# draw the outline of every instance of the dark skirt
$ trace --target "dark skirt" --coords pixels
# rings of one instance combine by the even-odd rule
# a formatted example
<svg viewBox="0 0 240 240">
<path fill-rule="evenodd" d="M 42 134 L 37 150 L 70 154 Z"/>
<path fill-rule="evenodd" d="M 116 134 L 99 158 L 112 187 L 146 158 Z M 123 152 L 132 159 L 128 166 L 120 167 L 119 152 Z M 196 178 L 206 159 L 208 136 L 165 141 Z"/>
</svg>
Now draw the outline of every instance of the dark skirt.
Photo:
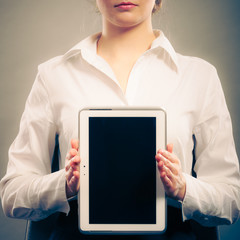
<svg viewBox="0 0 240 240">
<path fill-rule="evenodd" d="M 167 227 L 166 231 L 162 234 L 154 235 L 88 235 L 80 233 L 78 229 L 78 222 L 77 201 L 72 201 L 70 204 L 71 211 L 67 217 L 65 214 L 59 214 L 59 215 L 55 223 L 51 234 L 50 239 L 55 240 L 90 240 L 172 240 L 205 239 L 203 240 L 209 239 L 213 240 L 218 239 L 218 235 L 217 228 L 204 227 L 192 220 L 190 220 L 183 222 L 182 219 L 182 214 L 180 209 L 168 206 L 167 211 Z"/>
</svg>

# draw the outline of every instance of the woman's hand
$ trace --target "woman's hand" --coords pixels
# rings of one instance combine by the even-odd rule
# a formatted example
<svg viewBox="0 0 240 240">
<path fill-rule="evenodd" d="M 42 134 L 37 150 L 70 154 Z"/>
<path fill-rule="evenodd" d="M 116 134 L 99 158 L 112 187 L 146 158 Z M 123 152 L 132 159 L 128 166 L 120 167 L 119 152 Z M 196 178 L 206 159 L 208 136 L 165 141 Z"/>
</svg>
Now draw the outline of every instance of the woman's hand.
<svg viewBox="0 0 240 240">
<path fill-rule="evenodd" d="M 161 179 L 165 189 L 166 194 L 170 197 L 181 201 L 184 199 L 186 190 L 186 182 L 184 177 L 182 173 L 180 160 L 178 159 L 176 155 L 173 154 L 173 144 L 168 144 L 167 146 L 167 150 L 168 151 L 159 149 L 155 158 L 158 163 L 158 167 Z"/>
<path fill-rule="evenodd" d="M 80 157 L 78 151 L 79 145 L 79 141 L 75 139 L 72 139 L 71 142 L 71 148 L 66 157 L 65 165 L 66 179 L 66 194 L 67 198 L 73 197 L 74 196 L 78 193 L 80 185 L 79 179 L 80 177 L 80 172 L 79 174 L 80 168 Z"/>
</svg>

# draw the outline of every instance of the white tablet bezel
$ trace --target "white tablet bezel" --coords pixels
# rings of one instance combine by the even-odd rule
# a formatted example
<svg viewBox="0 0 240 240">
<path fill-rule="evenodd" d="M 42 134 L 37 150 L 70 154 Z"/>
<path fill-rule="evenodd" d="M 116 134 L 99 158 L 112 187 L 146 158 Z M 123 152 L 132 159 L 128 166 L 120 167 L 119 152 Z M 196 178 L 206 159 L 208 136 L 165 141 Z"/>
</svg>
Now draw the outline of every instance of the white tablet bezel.
<svg viewBox="0 0 240 240">
<path fill-rule="evenodd" d="M 122 234 L 135 233 L 133 234 L 142 233 L 161 233 L 165 231 L 166 225 L 166 201 L 164 188 L 161 182 L 156 162 L 156 186 L 157 190 L 156 211 L 156 224 L 89 224 L 89 186 L 88 169 L 89 145 L 88 147 L 89 139 L 89 117 L 156 117 L 156 132 L 162 134 L 156 134 L 156 152 L 158 148 L 165 149 L 166 147 L 166 113 L 163 109 L 143 108 L 117 108 L 98 109 L 89 108 L 79 111 L 79 135 L 80 145 L 79 150 L 81 159 L 80 168 L 80 189 L 78 198 L 79 200 L 79 230 L 84 233 L 91 234 L 111 234 L 118 233 Z"/>
</svg>

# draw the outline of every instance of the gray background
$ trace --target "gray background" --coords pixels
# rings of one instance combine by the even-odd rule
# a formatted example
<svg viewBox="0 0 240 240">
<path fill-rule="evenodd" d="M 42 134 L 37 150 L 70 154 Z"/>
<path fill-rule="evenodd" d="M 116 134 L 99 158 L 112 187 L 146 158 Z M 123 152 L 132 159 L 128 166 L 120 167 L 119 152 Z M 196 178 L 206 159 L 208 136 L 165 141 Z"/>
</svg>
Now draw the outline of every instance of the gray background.
<svg viewBox="0 0 240 240">
<path fill-rule="evenodd" d="M 18 131 L 20 118 L 23 110 L 25 102 L 37 73 L 37 65 L 57 55 L 61 55 L 83 38 L 101 29 L 100 17 L 96 12 L 94 0 L 43 0 L 39 1 L 33 0 L 0 0 L 0 129 L 0 148 L 1 158 L 0 179 L 4 176 L 7 164 L 7 153 L 9 146 L 14 139 Z M 239 16 L 240 0 L 206 0 L 202 1 L 196 0 L 164 0 L 164 6 L 160 13 L 154 16 L 154 27 L 163 29 L 177 51 L 183 54 L 201 57 L 213 64 L 217 68 L 223 86 L 227 102 L 232 118 L 236 147 L 240 157 L 240 128 L 239 124 L 240 116 L 239 106 L 240 98 L 240 83 L 239 79 L 240 59 L 240 21 Z M 5 218 L 0 207 L 0 239 L 24 239 L 25 221 Z M 240 231 L 240 221 L 233 225 L 220 227 L 221 239 L 239 239 Z"/>
</svg>

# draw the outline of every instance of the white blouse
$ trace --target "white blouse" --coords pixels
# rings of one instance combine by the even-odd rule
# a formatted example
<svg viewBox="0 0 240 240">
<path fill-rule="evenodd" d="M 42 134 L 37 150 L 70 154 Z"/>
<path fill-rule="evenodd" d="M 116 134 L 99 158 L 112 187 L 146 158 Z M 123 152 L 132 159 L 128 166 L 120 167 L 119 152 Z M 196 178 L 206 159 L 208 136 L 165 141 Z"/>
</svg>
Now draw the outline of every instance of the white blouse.
<svg viewBox="0 0 240 240">
<path fill-rule="evenodd" d="M 140 57 L 135 64 L 129 77 L 126 91 L 124 95 L 110 66 L 96 52 L 96 43 L 100 34 L 93 35 L 82 41 L 64 55 L 52 59 L 40 65 L 38 74 L 26 103 L 25 109 L 22 117 L 19 132 L 9 151 L 9 161 L 6 175 L 1 179 L 0 186 L 3 209 L 6 215 L 12 217 L 39 220 L 44 218 L 56 211 L 69 213 L 69 206 L 65 191 L 65 157 L 70 147 L 70 139 L 78 137 L 78 111 L 84 107 L 121 106 L 138 106 L 161 107 L 167 110 L 167 141 L 174 144 L 174 153 L 179 157 L 186 180 L 186 193 L 182 206 L 183 220 L 194 219 L 204 225 L 211 226 L 235 222 L 239 216 L 240 208 L 240 186 L 239 165 L 234 144 L 231 121 L 220 82 L 214 67 L 199 58 L 183 56 L 175 52 L 172 46 L 162 32 L 156 31 L 157 37 L 152 44 L 151 48 Z M 51 174 L 51 160 L 54 148 L 55 134 L 58 134 L 61 155 L 60 164 L 60 171 Z M 194 169 L 197 174 L 197 178 L 191 176 L 192 163 L 193 135 L 196 139 L 196 163 Z"/>
</svg>

